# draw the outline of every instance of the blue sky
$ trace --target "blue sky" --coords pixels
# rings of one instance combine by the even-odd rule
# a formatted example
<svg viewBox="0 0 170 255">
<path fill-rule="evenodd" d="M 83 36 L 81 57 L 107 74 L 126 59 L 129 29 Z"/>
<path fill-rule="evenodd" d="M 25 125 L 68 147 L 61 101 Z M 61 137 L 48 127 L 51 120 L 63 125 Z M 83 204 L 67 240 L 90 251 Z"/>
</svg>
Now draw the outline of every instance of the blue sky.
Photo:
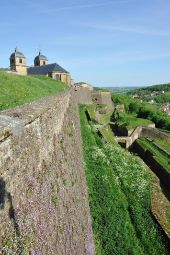
<svg viewBox="0 0 170 255">
<path fill-rule="evenodd" d="M 10 1 L 0 0 L 0 67 L 9 67 L 9 57 L 16 45 L 27 56 L 27 65 L 33 65 L 33 60 L 39 49 L 48 57 L 50 63 L 56 62 L 65 68 L 70 71 L 75 81 L 85 81 L 97 86 L 136 86 L 149 85 L 170 82 L 170 0 L 164 0 L 74 0 L 49 0 L 12 0 Z"/>
</svg>

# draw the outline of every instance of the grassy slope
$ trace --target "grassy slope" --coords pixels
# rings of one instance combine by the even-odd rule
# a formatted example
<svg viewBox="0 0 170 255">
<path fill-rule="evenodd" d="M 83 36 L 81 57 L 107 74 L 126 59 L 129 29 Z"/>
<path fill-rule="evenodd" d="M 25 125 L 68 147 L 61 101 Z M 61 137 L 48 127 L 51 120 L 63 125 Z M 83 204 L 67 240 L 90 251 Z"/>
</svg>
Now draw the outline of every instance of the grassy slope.
<svg viewBox="0 0 170 255">
<path fill-rule="evenodd" d="M 123 113 L 121 113 L 120 116 L 117 121 L 118 124 L 121 125 L 125 126 L 128 130 L 130 130 L 138 126 L 146 126 L 150 124 L 152 124 L 152 122 L 150 120 L 141 118 L 137 118 L 137 116 L 133 114 Z"/>
<path fill-rule="evenodd" d="M 109 255 L 113 254 L 130 255 L 164 255 L 168 253 L 164 247 L 164 244 L 157 226 L 150 213 L 150 179 L 149 175 L 139 161 L 133 156 L 121 149 L 119 145 L 115 144 L 114 146 L 104 143 L 101 140 L 94 132 L 92 127 L 88 123 L 82 106 L 80 111 L 81 121 L 81 125 L 83 140 L 84 151 L 85 169 L 88 187 L 91 213 L 92 219 L 94 236 L 96 245 L 96 255 Z"/>
<path fill-rule="evenodd" d="M 38 99 L 55 93 L 60 92 L 66 89 L 67 85 L 59 81 L 54 80 L 50 78 L 42 76 L 36 76 L 32 77 L 28 76 L 20 76 L 12 74 L 8 74 L 3 72 L 0 72 L 0 110 L 2 110 L 15 107 L 15 106 L 30 102 L 36 99 Z"/>
<path fill-rule="evenodd" d="M 158 149 L 158 148 L 153 145 L 155 144 L 153 144 L 146 139 L 145 138 L 141 138 L 136 141 L 146 150 L 148 150 L 153 153 L 153 154 L 157 159 L 160 164 L 169 172 L 170 172 L 170 160 L 168 156 L 162 151 Z"/>
<path fill-rule="evenodd" d="M 162 148 L 168 152 L 170 153 L 170 143 L 168 143 L 160 139 L 155 139 L 156 144 L 157 144 Z"/>
</svg>

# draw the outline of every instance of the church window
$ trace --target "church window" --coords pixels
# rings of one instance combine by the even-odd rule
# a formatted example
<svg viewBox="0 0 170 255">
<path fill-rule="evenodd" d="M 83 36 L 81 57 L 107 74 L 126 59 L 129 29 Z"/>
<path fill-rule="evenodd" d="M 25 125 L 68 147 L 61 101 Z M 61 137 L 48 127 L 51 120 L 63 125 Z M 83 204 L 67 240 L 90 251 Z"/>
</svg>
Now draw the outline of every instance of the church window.
<svg viewBox="0 0 170 255">
<path fill-rule="evenodd" d="M 22 59 L 19 59 L 19 63 L 22 63 Z"/>
<path fill-rule="evenodd" d="M 43 65 L 45 65 L 45 61 L 43 61 Z"/>
</svg>

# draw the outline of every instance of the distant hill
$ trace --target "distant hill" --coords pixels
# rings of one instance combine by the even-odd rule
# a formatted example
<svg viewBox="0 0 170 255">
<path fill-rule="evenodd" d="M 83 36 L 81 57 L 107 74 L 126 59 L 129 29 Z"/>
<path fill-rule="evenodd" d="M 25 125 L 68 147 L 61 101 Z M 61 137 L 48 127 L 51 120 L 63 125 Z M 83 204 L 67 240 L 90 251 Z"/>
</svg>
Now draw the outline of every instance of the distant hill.
<svg viewBox="0 0 170 255">
<path fill-rule="evenodd" d="M 166 84 L 154 85 L 153 86 L 145 87 L 132 90 L 127 93 L 128 95 L 133 97 L 138 98 L 144 101 L 149 102 L 161 104 L 166 103 L 170 103 L 170 83 Z"/>
<path fill-rule="evenodd" d="M 138 92 L 141 91 L 151 91 L 149 92 L 158 91 L 163 91 L 167 92 L 170 91 L 170 83 L 166 84 L 154 85 L 146 87 L 138 88 L 133 89 L 132 91 L 134 94 L 137 90 Z"/>
<path fill-rule="evenodd" d="M 43 76 L 22 76 L 14 74 L 9 74 L 5 72 L 1 71 L 0 72 L 0 111 L 5 109 L 12 108 L 16 106 L 31 102 L 32 101 L 53 94 L 63 91 L 68 87 L 65 83 Z"/>
<path fill-rule="evenodd" d="M 105 87 L 99 88 L 101 87 L 95 87 L 95 89 L 100 90 L 98 89 L 102 90 L 100 89 L 104 90 L 108 90 L 112 92 L 118 93 L 122 93 L 120 94 L 125 93 L 126 93 L 132 90 L 135 90 L 140 88 L 142 87 Z"/>
</svg>

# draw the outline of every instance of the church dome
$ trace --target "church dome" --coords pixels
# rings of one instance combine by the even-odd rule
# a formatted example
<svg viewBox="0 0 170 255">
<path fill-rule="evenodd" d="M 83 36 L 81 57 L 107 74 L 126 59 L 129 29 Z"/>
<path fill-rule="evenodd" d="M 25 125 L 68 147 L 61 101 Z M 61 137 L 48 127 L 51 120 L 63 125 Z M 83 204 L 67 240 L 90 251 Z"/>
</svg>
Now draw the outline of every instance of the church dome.
<svg viewBox="0 0 170 255">
<path fill-rule="evenodd" d="M 18 49 L 16 48 L 14 53 L 11 54 L 10 58 L 15 58 L 16 57 L 21 58 L 25 58 L 24 54 L 18 51 Z"/>
<path fill-rule="evenodd" d="M 34 66 L 38 66 L 47 65 L 48 64 L 48 60 L 46 56 L 42 55 L 40 51 L 39 54 L 39 55 L 35 57 L 34 62 Z"/>
<path fill-rule="evenodd" d="M 41 60 L 43 60 L 48 61 L 47 57 L 41 54 L 41 52 L 39 52 L 39 55 L 35 57 L 34 61 Z"/>
</svg>

